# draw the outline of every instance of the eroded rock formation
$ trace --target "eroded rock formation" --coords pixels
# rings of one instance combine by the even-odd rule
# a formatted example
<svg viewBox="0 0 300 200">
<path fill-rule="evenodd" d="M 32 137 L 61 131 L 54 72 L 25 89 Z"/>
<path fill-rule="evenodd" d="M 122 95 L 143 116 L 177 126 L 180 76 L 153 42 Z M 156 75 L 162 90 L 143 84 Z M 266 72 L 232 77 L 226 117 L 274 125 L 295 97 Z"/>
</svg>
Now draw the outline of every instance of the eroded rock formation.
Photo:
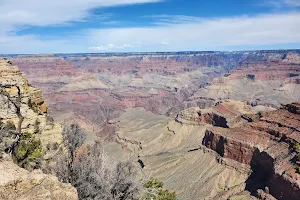
<svg viewBox="0 0 300 200">
<path fill-rule="evenodd" d="M 31 172 L 21 168 L 12 162 L 12 161 L 7 154 L 5 158 L 1 158 L 0 163 L 0 199 L 3 200 L 20 200 L 62 200 L 60 199 L 69 200 L 77 200 L 78 198 L 76 189 L 69 184 L 62 183 L 58 181 L 56 177 L 52 175 L 47 175 L 43 173 L 39 170 L 35 170 Z"/>
<path fill-rule="evenodd" d="M 99 132 L 103 123 L 98 122 L 105 120 L 105 116 L 100 117 L 93 112 L 100 103 L 114 110 L 118 114 L 127 108 L 136 107 L 142 107 L 151 112 L 175 117 L 181 111 L 190 107 L 208 108 L 214 105 L 221 99 L 236 99 L 253 104 L 266 105 L 278 108 L 281 103 L 287 103 L 299 100 L 299 51 L 287 51 L 261 51 L 239 52 L 190 52 L 168 53 L 145 53 L 87 54 L 25 55 L 17 55 L 10 58 L 14 64 L 18 65 L 25 73 L 34 86 L 41 88 L 49 105 L 49 111 L 58 121 L 77 122 L 79 116 L 84 128 L 91 132 Z M 224 74 L 225 77 L 211 80 Z"/>
<path fill-rule="evenodd" d="M 28 81 L 24 73 L 19 71 L 18 67 L 12 65 L 10 61 L 4 60 L 0 60 L 0 117 L 1 121 L 5 123 L 11 121 L 17 128 L 18 132 L 25 132 L 38 133 L 39 136 L 44 146 L 46 146 L 49 144 L 56 143 L 60 144 L 62 140 L 61 130 L 61 126 L 57 123 L 54 122 L 51 118 L 47 116 L 47 106 L 41 90 L 31 86 Z"/>
<path fill-rule="evenodd" d="M 255 120 L 240 127 L 230 128 L 211 127 L 206 130 L 203 141 L 203 145 L 215 151 L 224 158 L 228 158 L 250 166 L 253 171 L 247 182 L 247 189 L 254 193 L 259 189 L 263 189 L 268 188 L 268 193 L 277 199 L 299 199 L 300 195 L 300 174 L 296 173 L 297 164 L 292 160 L 299 154 L 299 150 L 293 146 L 300 143 L 300 117 L 299 113 L 300 103 L 294 103 L 285 106 L 278 110 L 269 112 L 264 112 L 259 114 L 259 119 Z"/>
<path fill-rule="evenodd" d="M 31 200 L 58 199 L 74 200 L 78 199 L 76 189 L 69 184 L 60 183 L 55 176 L 45 174 L 40 170 L 33 170 L 38 166 L 45 165 L 44 161 L 54 156 L 59 147 L 63 147 L 62 142 L 62 128 L 60 124 L 54 122 L 52 118 L 47 115 L 47 106 L 41 90 L 31 86 L 28 81 L 24 73 L 20 72 L 18 67 L 12 65 L 11 61 L 5 60 L 0 60 L 0 199 L 6 200 L 17 199 Z M 33 143 L 33 137 L 25 143 L 21 143 L 22 135 L 33 135 L 41 141 L 39 152 L 41 155 L 36 154 L 34 155 L 28 152 L 36 149 L 27 150 L 25 146 L 22 146 L 23 150 L 15 151 L 19 146 Z M 18 163 L 18 156 L 22 157 L 22 163 L 24 163 L 27 154 L 30 156 L 43 157 L 36 162 L 31 169 L 31 172 L 19 167 L 16 163 L 23 167 L 21 163 Z"/>
<path fill-rule="evenodd" d="M 300 100 L 300 73 L 299 54 L 290 52 L 286 54 L 279 54 L 273 57 L 269 57 L 268 59 L 252 60 L 250 55 L 248 56 L 246 61 L 240 63 L 236 68 L 231 70 L 222 77 L 217 77 L 208 85 L 198 90 L 194 96 L 197 97 L 203 97 L 215 99 L 234 99 L 246 102 L 250 105 L 264 105 L 278 108 L 283 104 L 295 102 Z"/>
</svg>

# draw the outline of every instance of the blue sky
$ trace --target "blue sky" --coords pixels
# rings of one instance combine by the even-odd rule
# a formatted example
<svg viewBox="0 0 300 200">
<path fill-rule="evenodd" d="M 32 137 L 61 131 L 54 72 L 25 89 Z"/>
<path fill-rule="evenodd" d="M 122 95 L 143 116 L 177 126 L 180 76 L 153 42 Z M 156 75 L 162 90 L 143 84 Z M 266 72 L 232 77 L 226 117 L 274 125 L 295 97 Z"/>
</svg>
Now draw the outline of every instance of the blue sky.
<svg viewBox="0 0 300 200">
<path fill-rule="evenodd" d="M 277 49 L 300 48 L 300 0 L 173 0 L 36 0 L 0 0 L 0 53 L 61 53 L 92 52 L 115 52 L 170 51 L 234 50 Z"/>
</svg>

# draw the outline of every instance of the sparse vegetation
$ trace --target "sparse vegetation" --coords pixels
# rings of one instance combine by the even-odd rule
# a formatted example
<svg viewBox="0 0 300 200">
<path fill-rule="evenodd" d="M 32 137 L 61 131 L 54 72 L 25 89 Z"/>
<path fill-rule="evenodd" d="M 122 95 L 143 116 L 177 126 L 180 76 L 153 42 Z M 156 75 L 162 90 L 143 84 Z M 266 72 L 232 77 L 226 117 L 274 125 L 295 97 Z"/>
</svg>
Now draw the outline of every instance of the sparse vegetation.
<svg viewBox="0 0 300 200">
<path fill-rule="evenodd" d="M 293 148 L 297 150 L 300 150 L 300 143 L 295 142 L 293 145 Z"/>
<path fill-rule="evenodd" d="M 15 125 L 12 121 L 8 120 L 5 127 L 7 130 L 16 130 L 16 126 Z"/>
<path fill-rule="evenodd" d="M 296 167 L 295 168 L 296 173 L 300 174 L 300 166 L 298 166 Z"/>
<path fill-rule="evenodd" d="M 73 185 L 77 188 L 79 195 L 79 199 L 122 199 L 135 200 L 139 199 L 140 195 L 141 188 L 136 178 L 136 173 L 135 168 L 132 163 L 128 162 L 111 163 L 108 158 L 104 153 L 101 143 L 97 142 L 95 144 L 87 149 L 87 151 L 82 151 L 76 155 L 76 159 L 73 166 L 73 174 L 72 181 Z"/>
<path fill-rule="evenodd" d="M 77 125 L 72 124 L 74 125 L 66 126 L 65 125 L 63 132 L 63 141 L 67 151 L 65 151 L 61 147 L 60 151 L 61 151 L 58 155 L 55 160 L 56 164 L 53 169 L 56 174 L 61 181 L 66 182 L 72 183 L 73 166 L 76 150 L 83 145 L 86 136 L 82 129 Z"/>
<path fill-rule="evenodd" d="M 156 179 L 152 178 L 143 184 L 137 178 L 137 174 L 136 167 L 130 162 L 111 162 L 104 152 L 103 145 L 101 142 L 97 141 L 92 145 L 84 145 L 85 135 L 84 131 L 77 125 L 72 125 L 64 128 L 63 135 L 64 141 L 67 151 L 60 149 L 61 152 L 54 158 L 55 166 L 51 169 L 61 181 L 70 183 L 78 190 L 79 199 L 123 200 L 172 200 L 176 199 L 175 192 L 171 192 L 163 188 L 163 183 Z"/>
<path fill-rule="evenodd" d="M 141 199 L 146 200 L 174 200 L 176 199 L 176 195 L 175 192 L 170 192 L 169 190 L 163 189 L 163 182 L 159 181 L 159 180 L 154 178 L 150 178 L 149 180 L 144 183 L 144 185 L 143 185 L 146 191 L 145 192 L 145 196 Z"/>
<path fill-rule="evenodd" d="M 31 133 L 26 132 L 21 134 L 20 139 L 18 144 L 14 149 L 13 153 L 13 157 L 16 162 L 20 166 L 26 169 L 30 170 L 35 169 L 40 167 L 41 161 L 43 154 L 43 150 L 42 145 L 40 139 L 38 139 Z"/>
<path fill-rule="evenodd" d="M 71 183 L 77 190 L 80 199 L 102 199 L 106 200 L 115 199 L 129 199 L 136 200 L 140 198 L 141 187 L 136 179 L 136 172 L 134 166 L 129 162 L 112 163 L 105 154 L 101 143 L 97 141 L 94 145 L 88 146 L 82 146 L 85 138 L 84 132 L 76 125 L 72 125 L 64 129 L 64 142 L 68 151 L 64 153 L 60 152 L 55 160 L 56 164 L 53 170 L 58 178 L 62 181 Z"/>
</svg>

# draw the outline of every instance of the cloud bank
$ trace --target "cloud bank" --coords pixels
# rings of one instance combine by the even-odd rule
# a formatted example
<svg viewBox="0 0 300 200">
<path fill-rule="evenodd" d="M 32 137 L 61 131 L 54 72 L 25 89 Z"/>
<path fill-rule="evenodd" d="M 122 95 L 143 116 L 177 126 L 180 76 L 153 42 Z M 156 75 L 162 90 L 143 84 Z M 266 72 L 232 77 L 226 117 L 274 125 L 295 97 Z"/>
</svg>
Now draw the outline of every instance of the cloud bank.
<svg viewBox="0 0 300 200">
<path fill-rule="evenodd" d="M 264 14 L 253 16 L 242 16 L 210 18 L 201 18 L 193 16 L 175 15 L 161 15 L 145 16 L 151 21 L 147 25 L 140 27 L 129 27 L 101 29 L 84 29 L 71 32 L 66 36 L 56 36 L 52 38 L 43 38 L 43 36 L 31 34 L 18 35 L 18 31 L 26 26 L 66 26 L 70 23 L 75 23 L 79 21 L 86 21 L 93 17 L 91 10 L 95 8 L 129 5 L 135 4 L 160 2 L 160 0 L 78 0 L 74 1 L 68 0 L 63 1 L 53 0 L 30 0 L 26 1 L 20 0 L 2 0 L 0 7 L 0 53 L 40 53 L 95 52 L 100 52 L 115 51 L 119 52 L 134 51 L 172 51 L 195 50 L 237 50 L 249 47 L 280 46 L 287 47 L 300 44 L 300 12 L 297 11 L 277 14 Z M 291 6 L 299 6 L 300 2 L 297 0 L 273 0 Z"/>
<path fill-rule="evenodd" d="M 90 41 L 100 44 L 104 42 L 119 44 L 127 43 L 129 42 L 135 46 L 143 47 L 148 50 L 156 47 L 160 50 L 177 51 L 182 50 L 195 50 L 220 49 L 227 47 L 251 45 L 272 45 L 277 44 L 300 43 L 300 13 L 288 13 L 284 14 L 271 14 L 254 16 L 250 17 L 246 16 L 236 17 L 207 19 L 185 16 L 165 16 L 155 21 L 156 26 L 152 27 L 142 27 L 103 29 L 105 30 L 91 29 L 85 36 Z"/>
</svg>

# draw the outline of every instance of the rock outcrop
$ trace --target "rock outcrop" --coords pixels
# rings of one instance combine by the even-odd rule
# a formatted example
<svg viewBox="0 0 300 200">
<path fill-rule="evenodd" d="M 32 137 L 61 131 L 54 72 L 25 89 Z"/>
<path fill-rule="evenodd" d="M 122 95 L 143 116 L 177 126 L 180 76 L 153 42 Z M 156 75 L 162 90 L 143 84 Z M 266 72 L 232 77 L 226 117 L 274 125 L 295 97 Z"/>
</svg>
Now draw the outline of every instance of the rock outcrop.
<svg viewBox="0 0 300 200">
<path fill-rule="evenodd" d="M 211 107 L 204 109 L 199 108 L 201 107 L 193 107 L 186 109 L 182 111 L 177 115 L 175 120 L 180 123 L 187 124 L 201 125 L 210 124 L 214 126 L 226 128 L 231 127 L 229 128 L 237 127 L 241 126 L 246 123 L 254 120 L 258 117 L 255 114 L 262 111 L 273 110 L 272 108 L 262 106 L 254 107 L 247 105 L 242 102 L 234 100 L 224 100 L 217 103 L 216 106 Z"/>
<path fill-rule="evenodd" d="M 206 130 L 203 141 L 203 145 L 215 151 L 222 157 L 231 159 L 250 166 L 253 171 L 247 182 L 247 189 L 254 193 L 258 190 L 268 188 L 268 193 L 277 199 L 299 199 L 300 195 L 300 175 L 296 171 L 297 165 L 294 159 L 299 156 L 299 150 L 297 145 L 300 143 L 300 116 L 299 111 L 300 107 L 300 103 L 294 103 L 282 107 L 281 109 L 269 112 L 263 112 L 258 114 L 259 118 L 240 127 L 230 128 L 211 127 Z"/>
<path fill-rule="evenodd" d="M 18 67 L 12 65 L 11 61 L 5 60 L 0 60 L 0 199 L 7 200 L 16 199 L 21 200 L 31 200 L 58 199 L 74 200 L 78 199 L 76 189 L 69 184 L 60 183 L 54 175 L 45 174 L 40 170 L 35 169 L 45 164 L 44 161 L 54 156 L 59 147 L 63 148 L 62 141 L 62 128 L 60 124 L 54 122 L 52 118 L 47 115 L 47 106 L 41 90 L 31 86 L 28 81 L 24 73 L 20 72 Z M 31 172 L 19 167 L 20 166 L 24 167 L 27 163 L 28 168 Z M 31 139 L 25 141 L 26 137 Z"/>
<path fill-rule="evenodd" d="M 77 200 L 78 198 L 76 189 L 69 184 L 62 183 L 58 181 L 56 177 L 52 175 L 47 175 L 43 173 L 39 170 L 35 170 L 31 172 L 21 168 L 12 162 L 8 155 L 6 155 L 0 159 L 0 199 L 3 200 L 63 200 Z"/>
<path fill-rule="evenodd" d="M 12 65 L 10 61 L 4 60 L 0 60 L 0 117 L 1 121 L 5 123 L 9 121 L 13 123 L 17 128 L 17 132 L 25 132 L 36 133 L 41 140 L 43 146 L 51 145 L 54 143 L 60 144 L 62 141 L 62 134 L 61 136 L 62 129 L 60 125 L 52 120 L 47 114 L 47 105 L 40 89 L 33 87 L 29 84 L 25 74 L 19 71 L 18 67 Z"/>
</svg>

